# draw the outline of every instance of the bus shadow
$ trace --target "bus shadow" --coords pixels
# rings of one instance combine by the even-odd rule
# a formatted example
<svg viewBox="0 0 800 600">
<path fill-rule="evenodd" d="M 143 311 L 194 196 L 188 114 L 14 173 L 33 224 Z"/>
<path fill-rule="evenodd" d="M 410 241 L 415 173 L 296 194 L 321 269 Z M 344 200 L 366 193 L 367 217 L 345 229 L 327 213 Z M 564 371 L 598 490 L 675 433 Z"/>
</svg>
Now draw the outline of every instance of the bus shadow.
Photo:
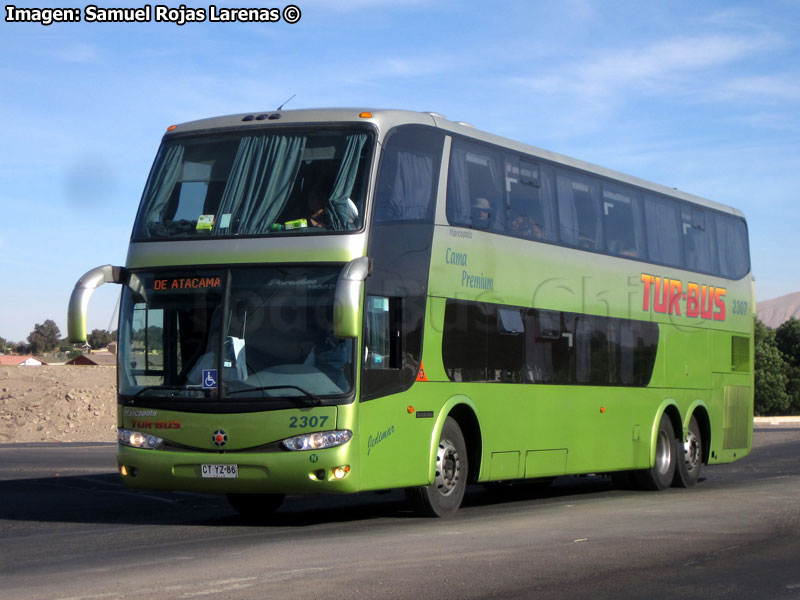
<svg viewBox="0 0 800 600">
<path fill-rule="evenodd" d="M 412 514 L 405 508 L 403 492 L 397 491 L 386 494 L 366 493 L 330 496 L 290 496 L 278 512 L 261 519 L 249 519 L 235 513 L 223 495 L 179 492 L 156 492 L 127 490 L 121 482 L 118 474 L 46 477 L 0 481 L 0 520 L 58 523 L 223 526 L 273 526 L 296 527 L 335 522 L 365 521 L 377 518 L 389 518 Z"/>
<path fill-rule="evenodd" d="M 116 473 L 92 475 L 51 477 L 0 481 L 0 520 L 51 523 L 119 524 L 263 527 L 304 527 L 326 523 L 369 521 L 375 519 L 397 519 L 420 518 L 406 504 L 404 491 L 398 490 L 382 493 L 369 492 L 347 495 L 289 496 L 278 512 L 261 519 L 252 519 L 238 515 L 228 504 L 224 496 L 198 493 L 133 491 L 125 489 Z M 543 506 L 565 498 L 613 493 L 634 493 L 616 490 L 608 477 L 563 477 L 549 485 L 522 483 L 507 485 L 472 485 L 468 487 L 462 506 L 466 508 L 488 507 L 513 503 L 535 503 Z"/>
</svg>

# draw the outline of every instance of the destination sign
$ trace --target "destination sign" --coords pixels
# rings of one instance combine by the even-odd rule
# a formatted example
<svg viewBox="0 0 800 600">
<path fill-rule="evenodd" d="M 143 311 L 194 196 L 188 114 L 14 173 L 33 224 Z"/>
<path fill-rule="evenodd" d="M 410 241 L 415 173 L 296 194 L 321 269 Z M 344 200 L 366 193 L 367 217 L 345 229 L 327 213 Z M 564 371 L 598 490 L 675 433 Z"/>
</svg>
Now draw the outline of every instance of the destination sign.
<svg viewBox="0 0 800 600">
<path fill-rule="evenodd" d="M 158 291 L 187 289 L 213 289 L 222 287 L 222 278 L 218 276 L 212 277 L 171 277 L 154 279 L 153 284 L 153 290 Z"/>
</svg>

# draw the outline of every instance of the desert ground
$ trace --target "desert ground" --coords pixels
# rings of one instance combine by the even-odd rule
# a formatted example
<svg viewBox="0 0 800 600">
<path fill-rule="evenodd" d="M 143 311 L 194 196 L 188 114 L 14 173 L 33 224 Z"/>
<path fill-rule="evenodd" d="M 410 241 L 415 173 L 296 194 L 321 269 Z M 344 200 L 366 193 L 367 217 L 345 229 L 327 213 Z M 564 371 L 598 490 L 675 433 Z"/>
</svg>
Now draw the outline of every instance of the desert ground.
<svg viewBox="0 0 800 600">
<path fill-rule="evenodd" d="M 112 366 L 49 366 L 38 366 L 0 367 L 0 443 L 97 441 L 116 442 L 116 368 Z"/>
</svg>

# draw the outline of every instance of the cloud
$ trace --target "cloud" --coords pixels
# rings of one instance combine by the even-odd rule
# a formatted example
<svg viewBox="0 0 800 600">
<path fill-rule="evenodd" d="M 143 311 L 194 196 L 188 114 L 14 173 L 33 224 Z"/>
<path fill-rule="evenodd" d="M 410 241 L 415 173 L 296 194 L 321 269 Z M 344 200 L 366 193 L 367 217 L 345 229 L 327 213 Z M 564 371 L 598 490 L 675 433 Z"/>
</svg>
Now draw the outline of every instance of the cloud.
<svg viewBox="0 0 800 600">
<path fill-rule="evenodd" d="M 725 82 L 720 88 L 720 96 L 731 99 L 752 98 L 760 98 L 767 101 L 779 102 L 800 100 L 800 78 L 792 76 L 770 75 L 763 76 L 738 77 Z"/>
<path fill-rule="evenodd" d="M 767 42 L 760 38 L 748 38 L 725 36 L 706 36 L 695 38 L 678 38 L 664 41 L 640 48 L 631 48 L 609 51 L 579 63 L 556 66 L 556 72 L 544 77 L 515 78 L 516 83 L 534 90 L 549 93 L 579 94 L 610 98 L 631 87 L 642 88 L 646 86 L 655 87 L 666 79 L 725 66 L 764 47 Z"/>
<path fill-rule="evenodd" d="M 540 74 L 510 78 L 510 85 L 528 96 L 543 110 L 556 113 L 562 125 L 561 134 L 569 136 L 593 130 L 611 119 L 623 119 L 623 110 L 636 112 L 639 107 L 658 100 L 674 107 L 682 104 L 696 107 L 701 103 L 712 103 L 734 99 L 739 101 L 748 94 L 754 94 L 763 99 L 772 91 L 784 98 L 792 96 L 798 92 L 793 81 L 780 78 L 755 78 L 742 76 L 750 61 L 783 46 L 783 40 L 772 34 L 759 32 L 753 35 L 712 34 L 668 38 L 640 46 L 631 44 L 623 48 L 601 49 L 576 60 L 559 61 L 552 58 L 537 63 Z"/>
<path fill-rule="evenodd" d="M 78 63 L 87 63 L 97 61 L 99 54 L 97 47 L 83 42 L 75 42 L 54 51 L 56 58 L 65 62 Z"/>
<path fill-rule="evenodd" d="M 564 5 L 569 16 L 572 19 L 580 21 L 589 21 L 589 20 L 597 17 L 596 5 L 591 3 L 589 0 L 565 0 Z"/>
</svg>

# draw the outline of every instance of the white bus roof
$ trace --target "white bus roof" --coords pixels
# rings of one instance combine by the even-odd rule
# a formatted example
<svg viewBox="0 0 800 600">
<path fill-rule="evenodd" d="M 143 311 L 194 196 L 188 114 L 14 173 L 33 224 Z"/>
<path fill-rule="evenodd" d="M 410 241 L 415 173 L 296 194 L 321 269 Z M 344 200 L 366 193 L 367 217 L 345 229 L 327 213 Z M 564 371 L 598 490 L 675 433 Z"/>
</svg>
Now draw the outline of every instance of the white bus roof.
<svg viewBox="0 0 800 600">
<path fill-rule="evenodd" d="M 169 130 L 167 135 L 253 128 L 257 129 L 307 123 L 321 124 L 370 123 L 376 126 L 381 136 L 397 125 L 416 124 L 438 127 L 446 132 L 471 138 L 554 163 L 570 167 L 623 183 L 706 207 L 744 217 L 743 213 L 737 209 L 704 198 L 603 167 L 486 132 L 462 122 L 454 122 L 437 113 L 390 109 L 348 108 L 327 108 L 252 112 L 215 117 L 188 122 L 175 126 Z"/>
</svg>

